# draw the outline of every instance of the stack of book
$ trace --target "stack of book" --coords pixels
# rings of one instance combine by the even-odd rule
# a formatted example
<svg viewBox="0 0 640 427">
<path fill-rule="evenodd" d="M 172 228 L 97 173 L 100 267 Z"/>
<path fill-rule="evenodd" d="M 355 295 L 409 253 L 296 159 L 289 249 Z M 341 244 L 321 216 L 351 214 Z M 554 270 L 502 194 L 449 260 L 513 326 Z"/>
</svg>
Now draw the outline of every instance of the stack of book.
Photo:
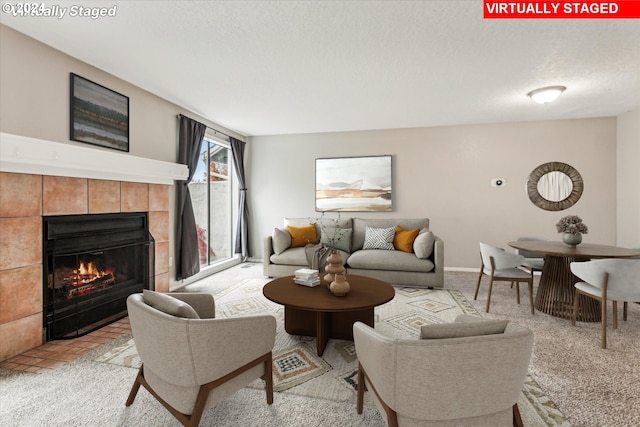
<svg viewBox="0 0 640 427">
<path fill-rule="evenodd" d="M 298 284 L 305 286 L 312 287 L 319 285 L 321 283 L 319 275 L 319 271 L 314 269 L 303 268 L 295 271 L 294 281 Z"/>
</svg>

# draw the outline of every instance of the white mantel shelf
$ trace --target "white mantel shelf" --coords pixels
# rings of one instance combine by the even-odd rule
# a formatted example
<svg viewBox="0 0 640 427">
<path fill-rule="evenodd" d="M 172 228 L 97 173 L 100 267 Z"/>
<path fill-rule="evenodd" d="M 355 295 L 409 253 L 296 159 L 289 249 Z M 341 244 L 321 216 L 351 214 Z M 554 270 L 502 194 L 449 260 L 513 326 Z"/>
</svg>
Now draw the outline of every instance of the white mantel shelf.
<svg viewBox="0 0 640 427">
<path fill-rule="evenodd" d="M 72 177 L 173 185 L 175 180 L 187 180 L 189 170 L 186 165 L 133 156 L 125 153 L 56 142 L 5 133 L 0 133 L 0 171 L 5 172 Z"/>
</svg>

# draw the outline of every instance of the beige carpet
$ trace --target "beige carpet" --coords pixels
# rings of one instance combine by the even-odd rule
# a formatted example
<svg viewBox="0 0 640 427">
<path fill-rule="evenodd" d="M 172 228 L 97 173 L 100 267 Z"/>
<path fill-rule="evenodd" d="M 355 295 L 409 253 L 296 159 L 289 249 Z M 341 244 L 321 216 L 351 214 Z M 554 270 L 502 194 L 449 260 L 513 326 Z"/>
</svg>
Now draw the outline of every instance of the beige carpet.
<svg viewBox="0 0 640 427">
<path fill-rule="evenodd" d="M 238 283 L 216 293 L 216 308 L 219 317 L 241 316 L 268 312 L 273 314 L 278 322 L 273 368 L 274 378 L 274 391 L 292 395 L 349 403 L 355 407 L 356 393 L 357 358 L 353 341 L 331 340 L 321 358 L 315 354 L 315 338 L 292 336 L 286 333 L 283 326 L 283 307 L 266 300 L 262 294 L 262 288 L 269 280 L 249 275 L 249 277 L 235 276 Z M 384 334 L 404 338 L 418 338 L 420 326 L 431 323 L 450 323 L 461 313 L 482 317 L 480 313 L 460 291 L 451 289 L 433 290 L 396 287 L 396 297 L 390 302 L 375 309 L 375 328 Z M 570 426 L 567 420 L 529 375 L 518 402 L 525 426 Z M 94 360 L 137 368 L 141 365 L 135 350 L 135 344 L 131 340 L 98 357 Z M 200 283 L 198 287 L 200 291 L 214 289 L 216 285 Z M 262 381 L 256 381 L 250 388 L 263 390 Z M 371 397 L 367 392 L 365 404 L 372 405 Z"/>
</svg>

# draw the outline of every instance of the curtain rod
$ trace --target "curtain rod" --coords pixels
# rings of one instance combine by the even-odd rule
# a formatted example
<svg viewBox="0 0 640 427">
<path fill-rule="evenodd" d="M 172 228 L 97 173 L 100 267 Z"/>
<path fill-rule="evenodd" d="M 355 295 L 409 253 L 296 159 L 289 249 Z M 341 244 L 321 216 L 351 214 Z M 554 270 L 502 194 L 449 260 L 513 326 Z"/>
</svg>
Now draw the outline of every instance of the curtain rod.
<svg viewBox="0 0 640 427">
<path fill-rule="evenodd" d="M 219 131 L 209 126 L 205 125 L 208 129 L 212 130 L 214 133 L 218 134 L 218 133 L 223 135 L 229 138 L 231 138 L 233 137 L 229 135 Z M 190 119 L 192 120 L 194 119 L 189 118 L 189 117 L 182 114 L 178 114 L 177 117 L 179 120 L 181 117 L 185 117 Z"/>
</svg>

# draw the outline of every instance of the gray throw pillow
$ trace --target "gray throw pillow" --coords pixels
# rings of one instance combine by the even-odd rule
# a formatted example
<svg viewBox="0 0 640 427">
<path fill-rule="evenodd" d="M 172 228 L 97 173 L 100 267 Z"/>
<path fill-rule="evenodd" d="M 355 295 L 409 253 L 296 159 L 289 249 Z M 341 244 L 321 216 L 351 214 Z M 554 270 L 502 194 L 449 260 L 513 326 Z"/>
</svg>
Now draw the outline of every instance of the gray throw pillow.
<svg viewBox="0 0 640 427">
<path fill-rule="evenodd" d="M 278 228 L 274 228 L 274 232 L 273 233 L 272 238 L 274 253 L 279 255 L 291 246 L 291 241 L 292 241 L 290 233 L 286 230 Z"/>
<path fill-rule="evenodd" d="M 433 251 L 435 241 L 435 237 L 433 233 L 424 227 L 420 232 L 414 241 L 413 246 L 414 252 L 418 258 L 422 259 L 426 259 L 430 257 Z"/>
<path fill-rule="evenodd" d="M 456 338 L 498 334 L 504 333 L 509 320 L 480 319 L 475 321 L 459 320 L 457 318 L 455 323 L 441 324 L 425 325 L 421 327 L 420 339 L 437 339 Z"/>
<path fill-rule="evenodd" d="M 349 253 L 351 252 L 351 246 L 352 228 L 330 227 L 322 227 L 321 232 L 320 243 L 325 246 L 331 247 Z"/>
<path fill-rule="evenodd" d="M 148 290 L 143 290 L 143 301 L 148 305 L 156 309 L 172 316 L 190 319 L 198 319 L 200 318 L 195 310 L 188 304 L 169 295 Z"/>
<path fill-rule="evenodd" d="M 371 249 L 396 250 L 393 244 L 393 240 L 395 236 L 395 225 L 394 227 L 384 228 L 366 227 L 365 232 L 365 237 L 363 247 L 364 250 Z"/>
</svg>

